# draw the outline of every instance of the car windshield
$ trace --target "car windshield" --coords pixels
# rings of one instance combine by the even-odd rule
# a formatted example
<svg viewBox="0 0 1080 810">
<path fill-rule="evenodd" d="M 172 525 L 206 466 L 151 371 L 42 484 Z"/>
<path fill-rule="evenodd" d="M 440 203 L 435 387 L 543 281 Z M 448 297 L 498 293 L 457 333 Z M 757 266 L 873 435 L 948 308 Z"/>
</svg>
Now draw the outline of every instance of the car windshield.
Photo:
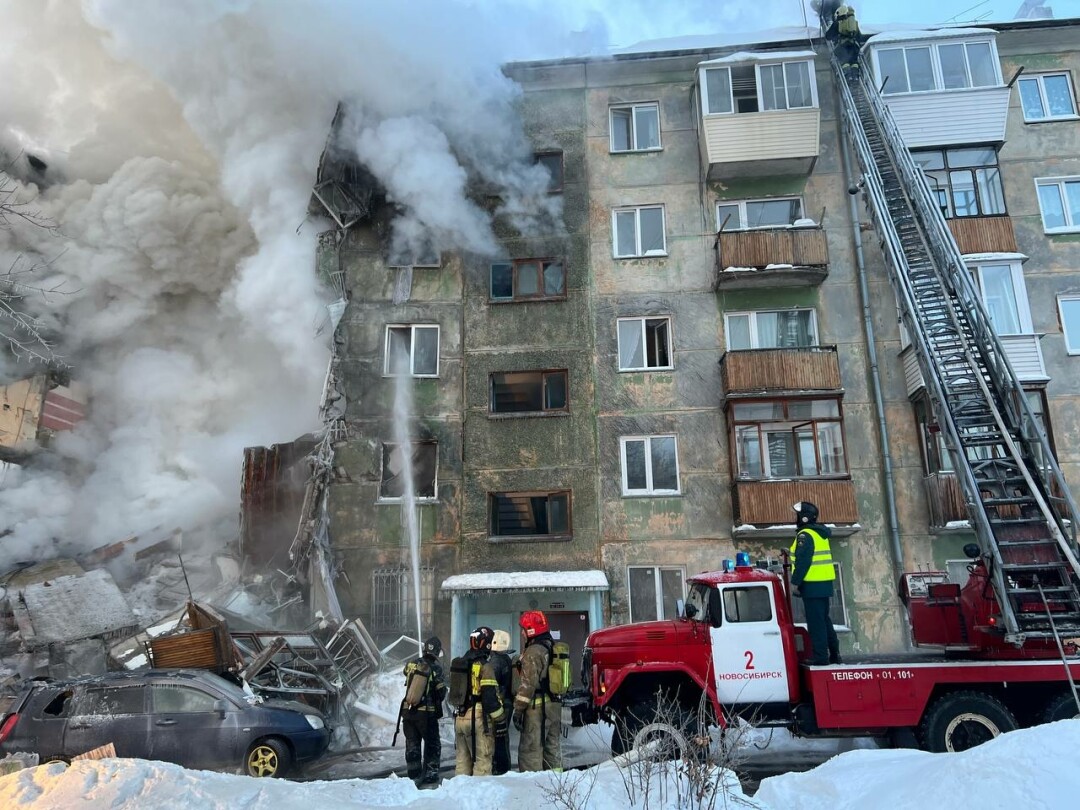
<svg viewBox="0 0 1080 810">
<path fill-rule="evenodd" d="M 709 586 L 700 583 L 696 583 L 691 586 L 685 605 L 684 612 L 686 617 L 702 621 L 706 619 L 707 609 L 709 601 Z"/>
<path fill-rule="evenodd" d="M 209 684 L 235 701 L 253 705 L 263 702 L 261 698 L 257 696 L 245 682 L 243 687 L 237 685 L 223 678 L 218 677 L 213 679 Z"/>
</svg>

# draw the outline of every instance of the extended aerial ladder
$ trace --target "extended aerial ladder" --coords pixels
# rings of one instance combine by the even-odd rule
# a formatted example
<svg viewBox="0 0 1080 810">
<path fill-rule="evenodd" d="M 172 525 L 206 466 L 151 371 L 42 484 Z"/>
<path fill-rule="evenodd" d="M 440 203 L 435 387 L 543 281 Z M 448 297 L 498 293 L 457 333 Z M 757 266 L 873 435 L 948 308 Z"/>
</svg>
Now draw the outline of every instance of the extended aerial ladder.
<svg viewBox="0 0 1080 810">
<path fill-rule="evenodd" d="M 990 571 L 1006 636 L 1012 642 L 1080 632 L 1080 566 L 1077 540 L 1078 508 L 993 325 L 972 276 L 923 175 L 914 162 L 863 56 L 856 76 L 846 74 L 835 54 L 831 55 L 844 123 L 859 159 L 865 193 L 880 240 L 903 325 L 912 344 L 936 420 L 945 438 L 978 544 Z"/>
</svg>

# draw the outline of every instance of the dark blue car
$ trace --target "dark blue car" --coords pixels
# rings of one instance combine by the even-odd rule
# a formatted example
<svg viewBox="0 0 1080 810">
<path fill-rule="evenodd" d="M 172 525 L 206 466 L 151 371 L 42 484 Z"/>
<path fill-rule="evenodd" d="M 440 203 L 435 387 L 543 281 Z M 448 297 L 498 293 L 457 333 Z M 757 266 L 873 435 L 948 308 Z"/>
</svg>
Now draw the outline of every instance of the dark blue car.
<svg viewBox="0 0 1080 810">
<path fill-rule="evenodd" d="M 116 673 L 70 681 L 29 682 L 8 707 L 0 725 L 0 754 L 21 751 L 38 753 L 41 760 L 67 759 L 111 742 L 118 756 L 165 761 L 193 768 L 240 769 L 248 775 L 260 777 L 285 775 L 294 764 L 318 758 L 328 747 L 330 736 L 325 717 L 312 707 L 285 701 L 262 701 L 235 684 L 210 672 L 194 670 L 150 670 L 130 673 Z"/>
</svg>

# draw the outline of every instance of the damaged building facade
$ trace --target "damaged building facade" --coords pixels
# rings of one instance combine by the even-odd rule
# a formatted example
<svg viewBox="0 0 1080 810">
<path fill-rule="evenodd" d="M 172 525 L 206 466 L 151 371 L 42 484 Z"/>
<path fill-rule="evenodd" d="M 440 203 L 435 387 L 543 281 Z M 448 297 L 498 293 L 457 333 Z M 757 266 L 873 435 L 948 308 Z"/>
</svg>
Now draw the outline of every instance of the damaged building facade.
<svg viewBox="0 0 1080 810">
<path fill-rule="evenodd" d="M 382 641 L 416 630 L 412 573 L 402 515 L 402 453 L 409 453 L 419 503 L 421 624 L 460 649 L 478 622 L 515 632 L 519 612 L 540 607 L 577 652 L 588 631 L 612 623 L 674 617 L 688 577 L 744 550 L 760 561 L 776 561 L 791 542 L 794 501 L 814 501 L 833 531 L 839 585 L 832 613 L 848 649 L 884 650 L 903 644 L 903 614 L 895 591 L 898 570 L 962 568 L 962 548 L 972 537 L 966 510 L 904 337 L 874 229 L 854 175 L 846 172 L 833 75 L 821 41 L 801 38 L 740 46 L 512 64 L 504 71 L 522 86 L 521 113 L 537 159 L 552 171 L 550 194 L 562 195 L 565 231 L 524 236 L 495 222 L 503 253 L 493 258 L 442 252 L 395 268 L 386 255 L 391 210 L 356 169 L 324 159 L 314 197 L 335 222 L 319 241 L 319 270 L 348 300 L 336 331 L 337 432 L 325 500 L 341 605 Z M 1041 21 L 873 36 L 865 50 L 908 146 L 932 188 L 1069 482 L 1080 484 L 1080 374 L 1080 151 L 1075 76 L 1080 67 L 1080 28 L 1068 21 Z M 394 371 L 387 359 L 392 346 L 406 347 L 414 411 L 408 449 L 393 440 Z"/>
</svg>

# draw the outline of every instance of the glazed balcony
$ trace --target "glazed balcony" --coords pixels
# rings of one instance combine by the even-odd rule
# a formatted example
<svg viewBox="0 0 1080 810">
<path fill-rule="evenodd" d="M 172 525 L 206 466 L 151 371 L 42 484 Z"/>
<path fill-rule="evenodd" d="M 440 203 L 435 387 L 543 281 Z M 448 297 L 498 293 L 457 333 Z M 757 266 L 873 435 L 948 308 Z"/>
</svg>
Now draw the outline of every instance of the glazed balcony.
<svg viewBox="0 0 1080 810">
<path fill-rule="evenodd" d="M 829 253 L 824 230 L 820 227 L 785 227 L 720 232 L 716 239 L 717 262 L 717 289 L 747 289 L 767 287 L 815 286 L 821 284 L 828 274 Z"/>
<path fill-rule="evenodd" d="M 841 391 L 841 379 L 836 346 L 816 346 L 796 348 L 739 350 L 726 352 L 720 360 L 722 384 L 726 397 L 817 391 Z"/>
</svg>

